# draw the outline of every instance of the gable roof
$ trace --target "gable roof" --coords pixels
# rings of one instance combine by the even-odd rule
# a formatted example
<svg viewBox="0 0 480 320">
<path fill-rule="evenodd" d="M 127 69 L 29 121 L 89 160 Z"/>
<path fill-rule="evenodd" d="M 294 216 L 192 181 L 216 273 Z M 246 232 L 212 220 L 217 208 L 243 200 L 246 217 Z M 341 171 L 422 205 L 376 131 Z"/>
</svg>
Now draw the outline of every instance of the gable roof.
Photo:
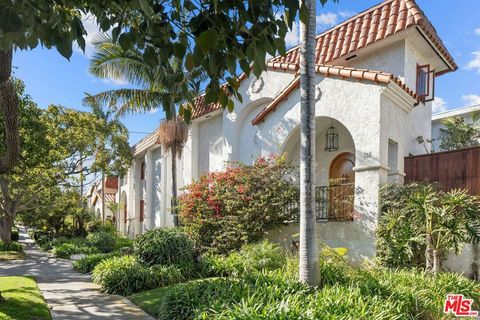
<svg viewBox="0 0 480 320">
<path fill-rule="evenodd" d="M 132 155 L 135 156 L 139 154 L 158 143 L 158 130 L 160 129 L 156 130 L 145 137 L 130 148 Z"/>
<path fill-rule="evenodd" d="M 327 64 L 338 58 L 351 55 L 357 51 L 370 45 L 378 42 L 407 29 L 414 27 L 418 27 L 428 39 L 441 57 L 449 65 L 449 69 L 439 71 L 437 75 L 456 70 L 457 66 L 432 25 L 424 14 L 419 8 L 414 0 L 387 0 L 363 12 L 324 32 L 317 36 L 315 57 L 317 65 Z M 289 70 L 299 70 L 299 45 L 289 50 L 286 55 L 274 57 L 267 62 L 268 67 L 288 69 Z"/>
<path fill-rule="evenodd" d="M 316 72 L 326 77 L 336 77 L 344 79 L 354 79 L 359 81 L 363 81 L 386 84 L 393 83 L 399 87 L 415 100 L 417 100 L 417 95 L 396 76 L 390 73 L 364 69 L 340 66 L 324 65 L 318 65 L 315 67 Z M 292 91 L 300 85 L 300 77 L 297 75 L 263 110 L 258 113 L 252 121 L 252 125 L 256 125 L 263 121 L 266 116 L 271 112 L 275 110 L 279 103 L 285 100 Z"/>
</svg>

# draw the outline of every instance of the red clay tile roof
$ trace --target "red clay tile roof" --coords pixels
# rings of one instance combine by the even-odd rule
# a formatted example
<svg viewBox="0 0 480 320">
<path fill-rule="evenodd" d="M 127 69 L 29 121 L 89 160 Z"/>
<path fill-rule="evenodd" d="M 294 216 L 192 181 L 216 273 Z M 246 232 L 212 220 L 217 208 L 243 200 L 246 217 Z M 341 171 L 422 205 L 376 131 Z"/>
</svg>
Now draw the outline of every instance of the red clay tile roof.
<svg viewBox="0 0 480 320">
<path fill-rule="evenodd" d="M 107 177 L 107 178 L 105 182 L 105 187 L 107 188 L 114 189 L 118 189 L 118 177 L 116 176 Z"/>
<path fill-rule="evenodd" d="M 414 0 L 387 0 L 355 16 L 317 36 L 316 53 L 316 65 L 326 64 L 338 58 L 353 54 L 355 52 L 372 44 L 412 27 L 418 27 L 431 42 L 442 57 L 446 61 L 450 64 L 450 68 L 439 72 L 438 75 L 457 69 L 457 65 L 440 39 L 434 28 L 415 2 Z M 298 46 L 288 51 L 286 55 L 272 58 L 267 63 L 267 67 L 295 70 L 299 70 L 299 48 Z"/>
<path fill-rule="evenodd" d="M 355 79 L 361 81 L 368 81 L 376 83 L 388 84 L 392 82 L 399 86 L 403 90 L 410 95 L 413 99 L 417 100 L 416 94 L 397 77 L 392 74 L 380 71 L 376 71 L 364 69 L 346 67 L 342 66 L 318 65 L 315 68 L 318 73 L 326 77 L 338 77 L 344 79 Z M 253 126 L 263 121 L 266 116 L 271 112 L 275 110 L 279 103 L 286 99 L 293 90 L 299 86 L 300 82 L 300 77 L 298 75 L 263 109 L 252 121 Z"/>
</svg>

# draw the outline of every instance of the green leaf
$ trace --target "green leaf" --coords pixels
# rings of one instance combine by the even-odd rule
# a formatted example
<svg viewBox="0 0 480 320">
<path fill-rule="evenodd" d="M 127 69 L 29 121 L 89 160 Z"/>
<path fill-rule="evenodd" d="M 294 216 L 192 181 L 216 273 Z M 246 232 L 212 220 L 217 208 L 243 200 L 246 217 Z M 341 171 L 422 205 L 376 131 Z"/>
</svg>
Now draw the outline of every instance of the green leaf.
<svg viewBox="0 0 480 320">
<path fill-rule="evenodd" d="M 143 59 L 147 64 L 151 66 L 155 66 L 158 62 L 157 56 L 154 48 L 150 46 L 149 46 L 145 48 L 143 55 Z"/>
<path fill-rule="evenodd" d="M 302 4 L 300 8 L 300 14 L 299 14 L 301 22 L 305 24 L 309 23 L 308 22 L 308 18 L 309 14 L 307 6 L 306 8 L 303 1 Z"/>
<path fill-rule="evenodd" d="M 154 15 L 154 12 L 152 8 L 147 0 L 138 0 L 140 7 L 145 14 L 150 17 L 150 16 Z"/>
<path fill-rule="evenodd" d="M 0 12 L 0 29 L 5 33 L 11 32 L 15 32 L 19 31 L 22 27 L 22 20 L 13 10 L 7 9 L 1 9 Z"/>
<path fill-rule="evenodd" d="M 72 48 L 72 42 L 69 38 L 64 36 L 59 36 L 61 37 L 56 37 L 55 41 L 55 45 L 57 50 L 61 55 L 69 60 L 71 56 L 73 51 Z"/>
<path fill-rule="evenodd" d="M 218 35 L 216 31 L 214 30 L 206 30 L 201 33 L 197 39 L 197 45 L 201 48 L 202 52 L 206 53 L 207 52 L 212 49 L 217 45 L 218 39 Z"/>
<path fill-rule="evenodd" d="M 229 99 L 228 102 L 227 106 L 227 110 L 230 112 L 233 112 L 234 110 L 234 104 L 233 100 Z"/>
<path fill-rule="evenodd" d="M 118 40 L 120 45 L 123 50 L 127 50 L 131 48 L 133 44 L 132 43 L 130 37 L 128 33 L 122 33 L 119 37 L 119 39 Z"/>
<path fill-rule="evenodd" d="M 180 59 L 181 60 L 183 60 L 184 54 L 185 56 L 186 48 L 182 43 L 174 43 L 173 46 L 174 56 Z"/>
<path fill-rule="evenodd" d="M 190 54 L 187 54 L 185 61 L 185 66 L 188 71 L 191 71 L 195 66 L 195 60 L 193 54 L 189 53 Z"/>
</svg>

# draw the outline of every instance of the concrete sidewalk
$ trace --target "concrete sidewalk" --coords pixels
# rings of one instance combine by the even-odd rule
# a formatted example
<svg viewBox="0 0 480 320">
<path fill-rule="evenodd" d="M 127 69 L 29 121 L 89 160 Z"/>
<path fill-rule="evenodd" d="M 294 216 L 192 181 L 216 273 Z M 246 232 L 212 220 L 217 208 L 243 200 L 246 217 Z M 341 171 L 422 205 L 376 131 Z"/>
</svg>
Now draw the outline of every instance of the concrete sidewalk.
<svg viewBox="0 0 480 320">
<path fill-rule="evenodd" d="M 36 278 L 38 285 L 51 309 L 51 313 L 54 320 L 73 319 L 127 319 L 131 320 L 142 319 L 154 319 L 125 298 L 120 296 L 103 294 L 98 291 L 99 287 L 92 282 L 89 275 L 84 275 L 74 271 L 70 260 L 54 258 L 51 254 L 39 250 L 23 229 L 20 231 L 20 241 L 25 247 L 26 256 L 25 260 L 0 261 L 0 276 L 17 275 L 31 275 Z"/>
</svg>

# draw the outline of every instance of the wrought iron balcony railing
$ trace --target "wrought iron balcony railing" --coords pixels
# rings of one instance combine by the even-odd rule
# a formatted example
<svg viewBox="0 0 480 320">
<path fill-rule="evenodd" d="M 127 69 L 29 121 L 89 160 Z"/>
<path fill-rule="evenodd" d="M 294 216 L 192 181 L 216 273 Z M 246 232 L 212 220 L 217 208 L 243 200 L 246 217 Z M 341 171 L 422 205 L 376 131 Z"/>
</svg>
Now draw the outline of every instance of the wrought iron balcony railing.
<svg viewBox="0 0 480 320">
<path fill-rule="evenodd" d="M 345 183 L 343 184 L 336 184 L 328 186 L 320 186 L 316 187 L 316 213 L 317 221 L 353 221 L 354 197 L 354 183 Z"/>
</svg>

